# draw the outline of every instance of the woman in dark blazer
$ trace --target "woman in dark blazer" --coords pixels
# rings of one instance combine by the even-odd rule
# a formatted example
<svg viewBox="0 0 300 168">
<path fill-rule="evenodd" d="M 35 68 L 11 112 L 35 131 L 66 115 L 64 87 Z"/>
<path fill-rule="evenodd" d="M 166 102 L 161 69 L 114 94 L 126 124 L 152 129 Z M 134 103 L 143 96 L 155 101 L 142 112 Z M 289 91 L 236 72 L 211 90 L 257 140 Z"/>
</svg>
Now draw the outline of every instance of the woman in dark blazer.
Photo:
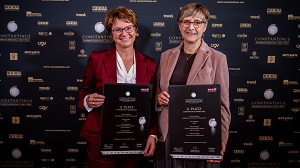
<svg viewBox="0 0 300 168">
<path fill-rule="evenodd" d="M 229 134 L 228 131 L 231 120 L 229 97 L 229 75 L 226 55 L 208 46 L 202 38 L 208 24 L 209 17 L 209 13 L 206 7 L 196 3 L 191 3 L 182 7 L 178 15 L 178 25 L 184 41 L 177 47 L 167 50 L 161 54 L 159 69 L 157 77 L 158 78 L 157 87 L 157 107 L 156 109 L 159 114 L 159 128 L 162 135 L 159 139 L 158 148 L 157 147 L 158 158 L 156 167 L 161 168 L 168 168 L 195 167 L 200 168 L 204 166 L 205 162 L 179 159 L 171 159 L 168 155 L 169 146 L 168 139 L 168 132 L 172 132 L 176 133 L 176 130 L 169 130 L 168 123 L 168 116 L 172 114 L 168 110 L 168 104 L 170 96 L 168 92 L 168 85 L 187 85 L 210 84 L 220 84 L 221 92 L 221 112 L 222 146 L 221 155 L 224 155 Z M 220 162 L 216 160 L 208 160 L 208 162 Z"/>
<path fill-rule="evenodd" d="M 156 61 L 150 57 L 145 55 L 134 49 L 134 44 L 137 36 L 138 26 L 136 15 L 132 10 L 125 7 L 119 7 L 108 12 L 105 19 L 105 25 L 106 29 L 111 35 L 115 45 L 112 48 L 105 50 L 91 52 L 90 56 L 87 63 L 86 70 L 82 85 L 79 91 L 79 100 L 78 107 L 87 111 L 88 111 L 87 119 L 84 124 L 80 135 L 88 141 L 87 153 L 88 155 L 88 168 L 113 168 L 116 164 L 121 165 L 122 168 L 133 168 L 138 166 L 138 157 L 126 157 L 106 155 L 102 155 L 99 150 L 101 126 L 101 108 L 105 101 L 105 97 L 103 94 L 103 86 L 105 82 L 112 83 L 152 84 L 156 85 Z M 154 112 L 151 119 L 150 134 L 146 144 L 144 156 L 152 156 L 156 147 L 156 141 L 158 133 L 158 127 L 157 120 Z"/>
</svg>

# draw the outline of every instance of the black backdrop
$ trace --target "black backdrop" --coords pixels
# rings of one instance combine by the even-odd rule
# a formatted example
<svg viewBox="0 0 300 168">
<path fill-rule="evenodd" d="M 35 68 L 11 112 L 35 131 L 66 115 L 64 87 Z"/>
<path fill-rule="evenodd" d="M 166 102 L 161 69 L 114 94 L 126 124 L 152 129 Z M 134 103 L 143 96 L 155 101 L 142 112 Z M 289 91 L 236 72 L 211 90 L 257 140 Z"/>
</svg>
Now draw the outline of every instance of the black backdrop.
<svg viewBox="0 0 300 168">
<path fill-rule="evenodd" d="M 86 167 L 86 141 L 79 136 L 79 132 L 87 114 L 76 107 L 78 90 L 82 81 L 87 59 L 91 51 L 111 47 L 111 41 L 106 31 L 95 31 L 96 23 L 103 22 L 106 12 L 112 8 L 122 5 L 132 8 L 139 18 L 139 36 L 136 48 L 159 61 L 161 51 L 177 46 L 182 40 L 176 23 L 177 13 L 182 5 L 194 1 L 142 0 L 88 0 L 29 0 L 25 1 L 9 0 L 0 0 L 0 6 L 0 153 L 0 167 L 69 167 L 73 168 Z M 219 1 L 209 1 L 199 0 L 198 2 L 208 7 L 212 16 L 207 29 L 204 39 L 212 47 L 221 51 L 227 55 L 230 73 L 230 95 L 232 118 L 230 130 L 230 135 L 224 160 L 221 166 L 231 168 L 285 168 L 289 167 L 294 168 L 300 167 L 299 141 L 300 137 L 299 115 L 300 77 L 299 48 L 300 11 L 297 1 L 275 1 L 271 0 L 259 1 L 250 0 L 240 1 L 223 0 Z M 145 160 L 145 166 L 151 167 L 153 159 Z"/>
</svg>

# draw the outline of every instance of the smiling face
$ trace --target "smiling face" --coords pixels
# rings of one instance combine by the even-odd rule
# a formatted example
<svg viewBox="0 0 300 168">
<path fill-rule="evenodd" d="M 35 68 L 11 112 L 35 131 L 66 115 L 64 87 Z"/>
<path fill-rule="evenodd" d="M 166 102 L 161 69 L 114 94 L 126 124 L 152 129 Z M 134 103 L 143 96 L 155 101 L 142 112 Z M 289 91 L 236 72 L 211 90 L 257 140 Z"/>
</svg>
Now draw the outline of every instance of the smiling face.
<svg viewBox="0 0 300 168">
<path fill-rule="evenodd" d="M 190 43 L 196 43 L 200 41 L 207 27 L 207 23 L 202 20 L 199 16 L 190 16 L 183 18 L 179 23 L 179 29 L 183 38 L 185 42 Z"/>
<path fill-rule="evenodd" d="M 113 41 L 115 42 L 116 46 L 122 48 L 126 48 L 133 47 L 133 45 L 137 35 L 137 28 L 133 27 L 130 28 L 130 26 L 134 26 L 134 24 L 123 19 L 119 19 L 117 18 L 113 20 L 112 28 L 111 26 L 112 33 L 111 33 Z M 131 32 L 126 32 L 130 29 L 129 28 L 134 30 Z M 116 30 L 120 31 L 120 30 L 122 31 L 121 34 L 115 32 L 117 32 Z"/>
<path fill-rule="evenodd" d="M 183 38 L 185 43 L 189 43 L 193 44 L 197 43 L 201 43 L 201 39 L 203 35 L 203 34 L 206 30 L 208 22 L 210 15 L 208 9 L 204 6 L 197 3 L 189 3 L 182 7 L 178 14 L 178 18 L 177 18 L 179 29 Z"/>
<path fill-rule="evenodd" d="M 132 10 L 123 6 L 111 10 L 106 14 L 105 21 L 105 27 L 106 29 L 112 37 L 112 38 L 116 45 L 116 47 L 126 48 L 129 47 L 133 47 L 134 43 L 135 42 L 137 37 L 138 23 L 136 15 Z"/>
</svg>

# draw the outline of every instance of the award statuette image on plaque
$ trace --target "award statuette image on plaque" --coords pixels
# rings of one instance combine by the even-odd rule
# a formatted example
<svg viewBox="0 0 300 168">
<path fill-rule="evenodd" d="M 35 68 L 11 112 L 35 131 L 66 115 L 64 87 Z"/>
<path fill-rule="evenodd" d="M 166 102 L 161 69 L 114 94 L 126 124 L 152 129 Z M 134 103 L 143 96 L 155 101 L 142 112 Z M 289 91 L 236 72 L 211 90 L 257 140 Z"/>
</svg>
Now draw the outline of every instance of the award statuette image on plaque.
<svg viewBox="0 0 300 168">
<path fill-rule="evenodd" d="M 221 110 L 220 89 L 220 85 L 213 84 L 211 85 L 169 85 L 169 92 L 170 96 L 169 105 L 169 122 L 170 154 L 172 158 L 191 159 L 201 159 L 205 160 L 214 159 L 222 159 L 220 152 L 222 147 L 221 142 Z"/>
<path fill-rule="evenodd" d="M 100 140 L 100 150 L 103 155 L 130 154 L 144 154 L 144 149 L 149 135 L 151 106 L 152 88 L 152 84 L 136 84 L 114 83 L 104 83 L 104 91 L 105 101 L 102 108 L 102 120 Z"/>
</svg>

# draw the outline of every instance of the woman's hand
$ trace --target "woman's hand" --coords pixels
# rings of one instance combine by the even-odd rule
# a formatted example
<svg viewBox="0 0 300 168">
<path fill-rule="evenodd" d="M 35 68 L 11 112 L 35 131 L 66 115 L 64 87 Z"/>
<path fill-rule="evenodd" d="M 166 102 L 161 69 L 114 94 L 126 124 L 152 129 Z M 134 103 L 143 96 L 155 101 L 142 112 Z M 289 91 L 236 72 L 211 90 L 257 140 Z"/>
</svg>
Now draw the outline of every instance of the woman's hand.
<svg viewBox="0 0 300 168">
<path fill-rule="evenodd" d="M 105 96 L 95 93 L 91 94 L 88 96 L 86 100 L 89 107 L 91 108 L 95 108 L 99 107 L 104 103 L 105 97 Z"/>
<path fill-rule="evenodd" d="M 146 146 L 144 150 L 144 156 L 149 157 L 153 155 L 155 151 L 156 147 L 156 139 L 154 137 L 150 136 L 149 136 L 147 141 Z"/>
<path fill-rule="evenodd" d="M 207 160 L 207 162 L 221 162 L 223 160 L 225 151 L 226 149 L 226 144 L 222 143 L 222 148 L 221 152 L 220 152 L 222 156 L 222 160 Z"/>
<path fill-rule="evenodd" d="M 167 106 L 168 105 L 170 96 L 167 91 L 165 91 L 161 92 L 159 95 L 158 93 L 157 100 L 158 104 L 161 106 Z"/>
</svg>

